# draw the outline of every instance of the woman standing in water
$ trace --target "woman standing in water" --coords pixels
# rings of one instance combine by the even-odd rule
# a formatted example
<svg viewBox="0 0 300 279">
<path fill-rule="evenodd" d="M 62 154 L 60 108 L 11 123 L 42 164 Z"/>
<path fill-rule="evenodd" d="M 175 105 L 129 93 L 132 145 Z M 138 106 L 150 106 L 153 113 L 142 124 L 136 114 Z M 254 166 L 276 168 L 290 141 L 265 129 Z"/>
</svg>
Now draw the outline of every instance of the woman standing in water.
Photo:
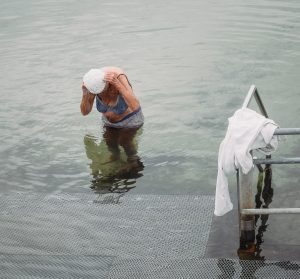
<svg viewBox="0 0 300 279">
<path fill-rule="evenodd" d="M 80 107 L 82 115 L 86 115 L 91 112 L 95 98 L 96 98 L 96 108 L 101 113 L 104 126 L 104 138 L 109 149 L 112 153 L 111 160 L 117 160 L 120 155 L 119 145 L 123 147 L 126 154 L 128 162 L 135 162 L 138 160 L 137 151 L 133 143 L 133 139 L 138 129 L 143 125 L 144 119 L 140 104 L 134 93 L 131 85 L 126 75 L 122 69 L 115 67 L 105 67 L 100 69 L 92 69 L 85 74 L 83 78 L 82 93 L 83 93 Z"/>
<path fill-rule="evenodd" d="M 87 115 L 91 112 L 95 97 L 96 99 L 96 105 L 99 112 L 103 113 L 103 117 L 102 117 L 105 127 L 121 128 L 136 128 L 141 126 L 144 120 L 140 105 L 138 100 L 134 94 L 130 82 L 122 69 L 115 67 L 105 67 L 100 69 L 92 69 L 84 75 L 82 88 L 83 94 L 80 108 L 83 115 Z"/>
</svg>

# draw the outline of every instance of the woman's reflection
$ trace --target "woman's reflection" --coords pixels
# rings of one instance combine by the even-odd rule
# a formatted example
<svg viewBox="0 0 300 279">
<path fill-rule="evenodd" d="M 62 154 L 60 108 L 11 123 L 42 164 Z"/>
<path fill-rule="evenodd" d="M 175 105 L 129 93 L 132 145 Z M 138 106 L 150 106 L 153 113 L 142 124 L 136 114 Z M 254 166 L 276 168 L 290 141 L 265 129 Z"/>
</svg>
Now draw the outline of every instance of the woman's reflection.
<svg viewBox="0 0 300 279">
<path fill-rule="evenodd" d="M 142 173 L 144 166 L 138 155 L 138 143 L 137 138 L 142 132 L 142 128 L 121 129 L 109 127 L 104 127 L 103 139 L 98 145 L 97 139 L 89 135 L 84 136 L 84 141 L 87 158 L 88 157 L 91 161 L 90 165 L 92 177 L 93 176 L 91 187 L 93 189 L 98 193 L 124 193 L 135 187 L 136 180 L 143 175 Z"/>
</svg>

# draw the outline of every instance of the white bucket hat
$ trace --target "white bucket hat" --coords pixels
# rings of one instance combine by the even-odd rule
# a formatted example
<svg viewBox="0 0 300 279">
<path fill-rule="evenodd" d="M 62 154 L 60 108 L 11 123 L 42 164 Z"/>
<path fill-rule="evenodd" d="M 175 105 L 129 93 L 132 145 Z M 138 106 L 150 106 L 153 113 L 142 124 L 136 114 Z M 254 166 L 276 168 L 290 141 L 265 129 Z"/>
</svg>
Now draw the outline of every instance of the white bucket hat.
<svg viewBox="0 0 300 279">
<path fill-rule="evenodd" d="M 104 90 L 106 83 L 104 80 L 104 78 L 105 72 L 103 68 L 99 68 L 101 69 L 91 69 L 84 75 L 83 80 L 84 85 L 88 90 L 90 92 L 94 94 L 98 94 L 102 92 Z"/>
</svg>

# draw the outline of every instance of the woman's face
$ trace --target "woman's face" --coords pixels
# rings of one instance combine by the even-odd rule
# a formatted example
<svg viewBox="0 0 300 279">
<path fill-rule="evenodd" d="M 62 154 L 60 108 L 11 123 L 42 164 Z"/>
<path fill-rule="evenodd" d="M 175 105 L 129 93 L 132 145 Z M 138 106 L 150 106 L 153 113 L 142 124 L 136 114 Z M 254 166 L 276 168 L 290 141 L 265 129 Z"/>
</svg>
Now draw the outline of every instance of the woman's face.
<svg viewBox="0 0 300 279">
<path fill-rule="evenodd" d="M 105 86 L 102 92 L 103 92 L 107 90 L 108 90 L 108 89 L 110 86 L 111 85 L 107 82 L 106 82 Z"/>
<path fill-rule="evenodd" d="M 101 94 L 109 90 L 110 89 L 110 85 L 107 81 L 104 88 L 99 94 Z"/>
</svg>

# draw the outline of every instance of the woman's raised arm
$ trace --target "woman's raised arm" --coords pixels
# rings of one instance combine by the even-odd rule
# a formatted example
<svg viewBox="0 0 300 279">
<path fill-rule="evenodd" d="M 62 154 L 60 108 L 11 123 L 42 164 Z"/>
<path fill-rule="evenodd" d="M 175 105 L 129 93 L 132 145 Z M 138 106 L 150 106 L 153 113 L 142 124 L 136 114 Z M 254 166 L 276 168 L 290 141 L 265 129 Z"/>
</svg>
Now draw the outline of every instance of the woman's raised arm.
<svg viewBox="0 0 300 279">
<path fill-rule="evenodd" d="M 104 80 L 115 86 L 115 87 L 123 97 L 125 100 L 127 104 L 133 111 L 139 108 L 140 105 L 138 100 L 134 94 L 132 88 L 129 86 L 128 81 L 124 74 L 119 75 L 113 72 L 107 72 L 105 75 Z"/>
<path fill-rule="evenodd" d="M 83 91 L 82 100 L 80 106 L 81 112 L 84 116 L 89 114 L 91 111 L 93 106 L 94 100 L 96 95 L 94 94 L 89 93 L 85 86 L 83 84 L 82 86 L 82 93 Z"/>
</svg>

